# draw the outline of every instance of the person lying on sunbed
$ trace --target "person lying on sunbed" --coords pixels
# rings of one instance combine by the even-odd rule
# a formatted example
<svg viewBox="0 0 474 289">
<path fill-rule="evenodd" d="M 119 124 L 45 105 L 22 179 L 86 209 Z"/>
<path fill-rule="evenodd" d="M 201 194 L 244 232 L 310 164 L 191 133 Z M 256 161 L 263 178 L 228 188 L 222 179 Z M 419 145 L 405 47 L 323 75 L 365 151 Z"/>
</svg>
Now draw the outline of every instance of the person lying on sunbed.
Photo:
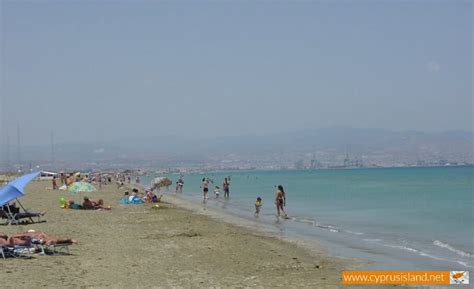
<svg viewBox="0 0 474 289">
<path fill-rule="evenodd" d="M 40 217 L 46 214 L 46 211 L 40 212 L 32 212 L 28 211 L 20 212 L 20 208 L 17 207 L 15 202 L 12 202 L 12 203 L 4 205 L 0 211 L 0 217 L 5 218 L 7 218 L 6 212 L 10 212 L 14 214 L 16 220 L 18 220 L 24 218 L 36 217 Z"/>
<path fill-rule="evenodd" d="M 27 246 L 31 245 L 31 241 L 24 240 L 22 239 L 9 237 L 6 235 L 2 233 L 0 233 L 0 246 L 5 246 L 9 247 L 16 246 Z"/>
<path fill-rule="evenodd" d="M 76 244 L 77 242 L 76 240 L 69 238 L 65 238 L 48 235 L 43 232 L 31 230 L 30 231 L 17 234 L 9 237 L 10 244 L 23 245 L 30 244 L 34 242 L 40 242 L 46 245 L 65 244 Z"/>
</svg>

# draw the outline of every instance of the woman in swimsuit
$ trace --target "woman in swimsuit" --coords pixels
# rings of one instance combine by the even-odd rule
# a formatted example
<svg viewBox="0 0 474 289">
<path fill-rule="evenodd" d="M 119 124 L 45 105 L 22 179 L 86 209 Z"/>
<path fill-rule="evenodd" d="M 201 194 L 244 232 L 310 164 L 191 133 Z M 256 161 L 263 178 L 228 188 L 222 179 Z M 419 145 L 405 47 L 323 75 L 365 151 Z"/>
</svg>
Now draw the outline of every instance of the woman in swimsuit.
<svg viewBox="0 0 474 289">
<path fill-rule="evenodd" d="M 285 218 L 287 217 L 287 214 L 284 208 L 285 200 L 285 193 L 283 187 L 280 185 L 279 185 L 276 193 L 276 197 L 275 202 L 277 210 L 277 215 L 280 216 L 280 212 L 281 210 L 284 214 Z"/>
</svg>

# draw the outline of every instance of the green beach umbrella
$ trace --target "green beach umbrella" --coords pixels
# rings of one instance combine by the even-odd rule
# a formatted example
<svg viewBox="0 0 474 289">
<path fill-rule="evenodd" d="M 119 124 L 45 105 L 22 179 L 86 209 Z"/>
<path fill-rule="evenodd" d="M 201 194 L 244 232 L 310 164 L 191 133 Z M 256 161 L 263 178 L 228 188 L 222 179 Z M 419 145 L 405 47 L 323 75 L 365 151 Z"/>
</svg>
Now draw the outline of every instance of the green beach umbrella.
<svg viewBox="0 0 474 289">
<path fill-rule="evenodd" d="M 68 190 L 72 193 L 75 194 L 79 192 L 91 192 L 96 191 L 96 188 L 92 185 L 90 183 L 84 182 L 75 182 L 70 186 Z"/>
</svg>

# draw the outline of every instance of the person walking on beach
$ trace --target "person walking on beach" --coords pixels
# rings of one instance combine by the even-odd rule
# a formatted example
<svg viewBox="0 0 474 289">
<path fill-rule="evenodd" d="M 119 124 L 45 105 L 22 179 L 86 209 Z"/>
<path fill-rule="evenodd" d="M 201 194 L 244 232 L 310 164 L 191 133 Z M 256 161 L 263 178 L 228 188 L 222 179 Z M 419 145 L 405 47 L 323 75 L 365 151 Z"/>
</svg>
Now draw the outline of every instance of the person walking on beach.
<svg viewBox="0 0 474 289">
<path fill-rule="evenodd" d="M 209 188 L 209 180 L 205 178 L 203 178 L 202 181 L 201 187 L 203 190 L 203 203 L 206 203 L 207 196 Z"/>
<path fill-rule="evenodd" d="M 285 192 L 284 191 L 283 186 L 279 185 L 278 184 L 278 188 L 276 194 L 275 202 L 277 210 L 277 214 L 278 218 L 280 216 L 280 212 L 283 212 L 285 218 L 288 218 L 285 209 L 284 209 L 286 202 Z"/>
<path fill-rule="evenodd" d="M 230 186 L 229 179 L 227 178 L 225 178 L 223 184 L 224 196 L 225 198 L 229 198 L 230 192 L 229 188 Z"/>
<path fill-rule="evenodd" d="M 53 176 L 52 181 L 52 189 L 55 190 L 57 189 L 57 185 L 56 178 L 57 177 Z"/>
</svg>

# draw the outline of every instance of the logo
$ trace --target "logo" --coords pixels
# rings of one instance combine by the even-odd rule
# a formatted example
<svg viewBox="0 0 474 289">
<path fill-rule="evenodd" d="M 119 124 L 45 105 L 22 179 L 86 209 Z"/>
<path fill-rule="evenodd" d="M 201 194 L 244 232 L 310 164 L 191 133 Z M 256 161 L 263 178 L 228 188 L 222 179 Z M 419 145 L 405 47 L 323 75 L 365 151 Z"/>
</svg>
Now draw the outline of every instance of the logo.
<svg viewBox="0 0 474 289">
<path fill-rule="evenodd" d="M 469 272 L 467 271 L 451 271 L 450 274 L 450 284 L 469 284 Z"/>
</svg>

